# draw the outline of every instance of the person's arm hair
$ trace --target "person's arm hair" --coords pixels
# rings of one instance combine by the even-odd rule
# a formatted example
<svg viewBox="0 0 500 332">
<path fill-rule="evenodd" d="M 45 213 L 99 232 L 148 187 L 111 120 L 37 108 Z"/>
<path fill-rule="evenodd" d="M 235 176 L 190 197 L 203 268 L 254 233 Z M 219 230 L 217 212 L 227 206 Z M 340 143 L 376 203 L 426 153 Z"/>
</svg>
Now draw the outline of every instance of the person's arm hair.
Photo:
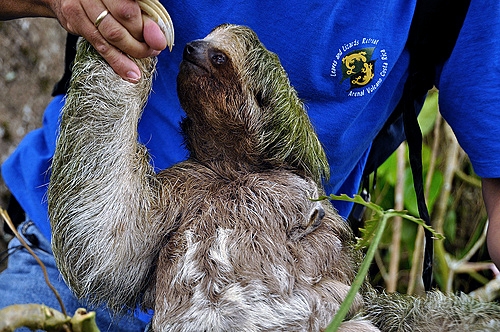
<svg viewBox="0 0 500 332">
<path fill-rule="evenodd" d="M 2 0 L 0 3 L 0 21 L 8 20 L 26 17 L 51 17 L 55 18 L 56 16 L 51 7 L 46 1 L 42 0 Z"/>
<path fill-rule="evenodd" d="M 482 185 L 483 197 L 488 215 L 489 219 L 489 223 L 487 239 L 488 250 L 491 258 L 498 268 L 500 265 L 500 178 L 482 178 Z"/>
</svg>

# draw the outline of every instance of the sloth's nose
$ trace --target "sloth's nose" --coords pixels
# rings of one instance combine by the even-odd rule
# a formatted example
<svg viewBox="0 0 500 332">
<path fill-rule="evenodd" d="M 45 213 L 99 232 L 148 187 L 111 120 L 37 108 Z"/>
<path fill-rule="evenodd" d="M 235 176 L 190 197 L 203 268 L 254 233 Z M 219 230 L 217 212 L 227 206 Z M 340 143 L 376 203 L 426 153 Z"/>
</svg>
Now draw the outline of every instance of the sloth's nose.
<svg viewBox="0 0 500 332">
<path fill-rule="evenodd" d="M 205 55 L 206 55 L 208 47 L 208 42 L 201 40 L 196 40 L 191 42 L 190 42 L 185 46 L 183 54 L 183 58 L 187 60 L 193 59 L 197 59 Z"/>
</svg>

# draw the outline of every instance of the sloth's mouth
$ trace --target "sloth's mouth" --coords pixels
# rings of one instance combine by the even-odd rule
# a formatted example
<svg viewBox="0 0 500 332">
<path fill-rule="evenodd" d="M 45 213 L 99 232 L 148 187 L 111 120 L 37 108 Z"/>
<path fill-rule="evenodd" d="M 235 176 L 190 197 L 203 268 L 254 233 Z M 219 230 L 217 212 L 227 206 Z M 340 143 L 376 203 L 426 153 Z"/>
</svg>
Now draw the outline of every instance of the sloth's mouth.
<svg viewBox="0 0 500 332">
<path fill-rule="evenodd" d="M 208 68 L 202 64 L 196 61 L 194 60 L 196 59 L 191 59 L 184 57 L 184 58 L 181 64 L 181 70 L 184 66 L 187 69 L 200 71 L 200 70 L 208 74 L 210 74 L 210 72 Z"/>
</svg>

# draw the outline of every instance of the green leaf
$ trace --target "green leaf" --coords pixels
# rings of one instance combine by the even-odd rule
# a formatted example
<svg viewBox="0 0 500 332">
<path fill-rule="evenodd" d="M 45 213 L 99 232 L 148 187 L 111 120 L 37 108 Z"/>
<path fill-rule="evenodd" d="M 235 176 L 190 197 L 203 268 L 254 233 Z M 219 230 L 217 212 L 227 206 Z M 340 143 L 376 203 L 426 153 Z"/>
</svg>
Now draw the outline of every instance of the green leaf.
<svg viewBox="0 0 500 332">
<path fill-rule="evenodd" d="M 365 221 L 365 227 L 359 229 L 361 236 L 360 238 L 357 238 L 357 243 L 356 241 L 355 248 L 356 250 L 360 250 L 369 246 L 372 241 L 373 238 L 377 229 L 377 228 L 379 220 L 377 217 L 377 219 L 373 219 Z"/>
<path fill-rule="evenodd" d="M 397 156 L 395 152 L 393 152 L 384 162 L 383 164 L 378 167 L 377 172 L 377 177 L 381 177 L 384 178 L 387 183 L 394 187 L 396 183 L 397 179 Z"/>
<path fill-rule="evenodd" d="M 438 113 L 438 94 L 437 90 L 430 90 L 425 100 L 424 104 L 420 113 L 418 117 L 418 120 L 423 136 L 427 135 L 431 131 L 433 130 L 436 117 Z"/>
<path fill-rule="evenodd" d="M 436 239 L 440 240 L 445 239 L 443 235 L 437 232 L 431 227 L 425 224 L 425 222 L 421 219 L 409 214 L 407 210 L 399 211 L 392 209 L 385 210 L 378 205 L 372 202 L 367 202 L 359 195 L 355 195 L 352 197 L 350 197 L 345 194 L 337 195 L 332 194 L 328 196 L 320 196 L 317 200 L 322 200 L 327 199 L 345 201 L 356 203 L 360 204 L 369 208 L 374 212 L 374 219 L 370 221 L 370 225 L 366 225 L 365 233 L 369 235 L 373 233 L 373 229 L 375 228 L 372 224 L 379 222 L 382 217 L 386 217 L 388 219 L 397 216 L 410 221 L 425 228 L 426 229 L 431 232 Z"/>
<path fill-rule="evenodd" d="M 328 196 L 322 196 L 317 200 L 322 200 L 327 199 L 345 201 L 359 204 L 367 207 L 373 210 L 377 215 L 382 216 L 380 215 L 384 213 L 383 208 L 371 202 L 367 202 L 359 195 L 355 195 L 352 197 L 350 197 L 345 194 L 337 195 L 331 194 Z"/>
<path fill-rule="evenodd" d="M 443 240 L 444 236 L 436 231 L 430 226 L 426 225 L 424 221 L 421 219 L 408 214 L 407 211 L 395 211 L 387 210 L 387 213 L 392 217 L 397 215 L 398 216 L 405 219 L 413 222 L 423 227 L 432 233 L 434 238 L 438 240 Z"/>
</svg>

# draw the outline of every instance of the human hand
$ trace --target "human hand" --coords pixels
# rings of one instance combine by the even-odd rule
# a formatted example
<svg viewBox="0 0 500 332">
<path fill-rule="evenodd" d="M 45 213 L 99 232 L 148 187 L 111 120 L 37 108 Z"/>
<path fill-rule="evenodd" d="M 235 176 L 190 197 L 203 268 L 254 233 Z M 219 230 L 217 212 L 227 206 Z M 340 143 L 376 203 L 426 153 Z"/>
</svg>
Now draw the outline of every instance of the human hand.
<svg viewBox="0 0 500 332">
<path fill-rule="evenodd" d="M 54 0 L 52 9 L 62 26 L 71 33 L 80 35 L 90 42 L 109 64 L 119 76 L 131 82 L 138 82 L 141 73 L 138 67 L 127 55 L 137 58 L 141 58 L 157 55 L 168 46 L 165 36 L 158 25 L 148 17 L 142 14 L 138 3 L 134 0 Z M 99 22 L 96 22 L 99 17 Z"/>
</svg>

